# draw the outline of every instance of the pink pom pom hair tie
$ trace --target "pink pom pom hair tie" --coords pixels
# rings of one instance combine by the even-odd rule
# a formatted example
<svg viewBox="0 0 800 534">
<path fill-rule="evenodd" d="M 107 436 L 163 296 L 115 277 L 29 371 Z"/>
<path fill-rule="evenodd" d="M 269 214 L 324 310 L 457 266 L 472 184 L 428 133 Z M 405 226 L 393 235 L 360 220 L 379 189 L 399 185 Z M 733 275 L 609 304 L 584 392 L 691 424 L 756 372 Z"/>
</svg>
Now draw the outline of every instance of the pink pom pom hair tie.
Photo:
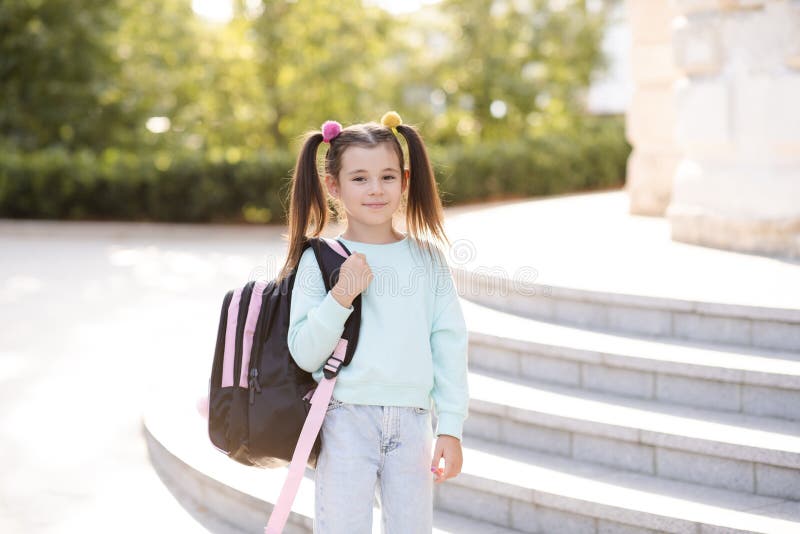
<svg viewBox="0 0 800 534">
<path fill-rule="evenodd" d="M 323 136 L 323 142 L 330 143 L 331 140 L 338 136 L 342 129 L 340 122 L 334 121 L 329 120 L 324 122 L 321 129 Z"/>
</svg>

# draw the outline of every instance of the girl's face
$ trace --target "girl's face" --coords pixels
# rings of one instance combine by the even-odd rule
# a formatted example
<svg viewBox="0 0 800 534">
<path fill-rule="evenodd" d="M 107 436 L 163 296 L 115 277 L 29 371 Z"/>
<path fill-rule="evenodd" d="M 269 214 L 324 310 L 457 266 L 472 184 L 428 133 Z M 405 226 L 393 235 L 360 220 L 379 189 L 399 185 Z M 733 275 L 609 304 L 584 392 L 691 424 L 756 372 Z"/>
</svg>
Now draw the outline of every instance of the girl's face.
<svg viewBox="0 0 800 534">
<path fill-rule="evenodd" d="M 353 146 L 346 149 L 342 155 L 342 163 L 338 186 L 329 174 L 325 177 L 329 192 L 341 201 L 347 214 L 348 221 L 367 226 L 379 226 L 391 222 L 392 216 L 399 207 L 407 185 L 407 173 L 402 173 L 397 155 L 388 144 L 382 143 L 374 147 L 368 148 Z"/>
</svg>

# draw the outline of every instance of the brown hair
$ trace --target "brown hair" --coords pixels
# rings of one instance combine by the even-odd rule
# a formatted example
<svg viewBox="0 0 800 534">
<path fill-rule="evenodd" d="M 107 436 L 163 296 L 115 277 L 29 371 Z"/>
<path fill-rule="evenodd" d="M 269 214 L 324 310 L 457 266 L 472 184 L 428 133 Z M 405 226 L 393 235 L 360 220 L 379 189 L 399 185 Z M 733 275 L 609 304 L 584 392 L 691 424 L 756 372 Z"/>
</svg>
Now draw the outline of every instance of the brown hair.
<svg viewBox="0 0 800 534">
<path fill-rule="evenodd" d="M 288 218 L 288 241 L 288 257 L 277 277 L 278 281 L 289 275 L 297 266 L 307 237 L 319 237 L 325 228 L 329 218 L 328 196 L 319 174 L 317 164 L 317 150 L 323 138 L 321 130 L 306 133 L 296 164 L 292 180 Z M 402 124 L 395 127 L 406 141 L 409 157 L 409 172 L 405 216 L 407 233 L 432 256 L 435 249 L 441 259 L 441 245 L 445 242 L 451 244 L 444 231 L 443 224 L 444 215 L 438 189 L 426 149 L 421 136 L 413 126 Z M 397 136 L 387 126 L 374 122 L 347 126 L 332 140 L 325 156 L 324 173 L 332 175 L 338 184 L 342 161 L 342 156 L 346 149 L 352 146 L 371 148 L 387 142 L 398 155 L 401 171 L 405 169 L 403 150 Z"/>
</svg>

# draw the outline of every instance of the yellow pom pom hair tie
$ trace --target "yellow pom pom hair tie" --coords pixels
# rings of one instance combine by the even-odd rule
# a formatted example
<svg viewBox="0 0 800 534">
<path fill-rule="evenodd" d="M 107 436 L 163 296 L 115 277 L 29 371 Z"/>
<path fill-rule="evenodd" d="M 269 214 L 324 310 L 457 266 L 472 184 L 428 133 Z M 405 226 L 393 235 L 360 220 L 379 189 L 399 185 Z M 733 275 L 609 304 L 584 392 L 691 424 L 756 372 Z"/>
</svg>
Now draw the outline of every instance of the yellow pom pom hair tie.
<svg viewBox="0 0 800 534">
<path fill-rule="evenodd" d="M 396 136 L 397 134 L 396 127 L 402 124 L 402 120 L 400 116 L 397 112 L 393 111 L 389 111 L 384 114 L 381 119 L 381 123 L 385 126 L 392 129 Z"/>
</svg>

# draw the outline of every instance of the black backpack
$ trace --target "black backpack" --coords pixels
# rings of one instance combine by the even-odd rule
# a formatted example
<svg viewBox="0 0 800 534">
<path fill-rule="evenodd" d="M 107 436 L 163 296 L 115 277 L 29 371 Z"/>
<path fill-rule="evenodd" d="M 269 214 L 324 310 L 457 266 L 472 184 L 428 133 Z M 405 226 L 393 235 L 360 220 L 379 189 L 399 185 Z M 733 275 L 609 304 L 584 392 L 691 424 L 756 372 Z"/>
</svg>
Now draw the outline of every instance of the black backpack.
<svg viewBox="0 0 800 534">
<path fill-rule="evenodd" d="M 250 281 L 242 287 L 227 292 L 223 300 L 209 387 L 208 410 L 208 429 L 210 440 L 217 449 L 243 465 L 270 468 L 292 464 L 278 504 L 283 501 L 283 517 L 275 520 L 274 532 L 280 532 L 299 485 L 299 478 L 307 465 L 315 469 L 321 446 L 320 426 L 339 370 L 350 363 L 357 345 L 361 316 L 361 295 L 353 301 L 354 310 L 347 319 L 339 344 L 324 366 L 324 378 L 319 389 L 311 373 L 299 368 L 287 348 L 291 298 L 297 271 L 297 266 L 281 282 L 257 280 Z M 337 283 L 340 267 L 350 252 L 339 239 L 306 238 L 302 251 L 312 247 L 323 277 L 326 292 Z M 301 432 L 306 441 L 315 440 L 307 456 L 304 450 L 298 452 Z M 325 404 L 315 412 L 317 417 L 309 417 L 313 401 Z"/>
</svg>

